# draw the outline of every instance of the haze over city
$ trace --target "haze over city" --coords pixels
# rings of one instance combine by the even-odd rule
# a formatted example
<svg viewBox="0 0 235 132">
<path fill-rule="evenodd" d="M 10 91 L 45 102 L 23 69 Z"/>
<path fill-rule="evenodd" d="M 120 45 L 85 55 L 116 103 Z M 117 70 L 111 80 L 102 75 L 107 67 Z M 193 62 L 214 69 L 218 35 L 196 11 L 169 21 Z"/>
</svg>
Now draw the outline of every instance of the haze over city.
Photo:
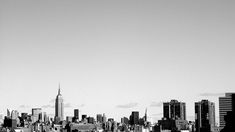
<svg viewBox="0 0 235 132">
<path fill-rule="evenodd" d="M 82 113 L 94 116 L 98 113 L 104 113 L 109 117 L 113 117 L 119 121 L 121 117 L 130 115 L 131 111 L 138 110 L 143 117 L 146 107 L 148 110 L 148 115 L 151 120 L 156 121 L 162 117 L 162 103 L 175 99 L 186 103 L 186 115 L 188 120 L 194 120 L 194 103 L 203 99 L 207 99 L 215 103 L 217 123 L 218 123 L 218 97 L 223 96 L 225 92 L 233 92 L 235 84 L 235 47 L 234 42 L 235 30 L 234 1 L 225 2 L 221 1 L 169 1 L 72 1 L 26 1 L 0 1 L 0 113 L 6 114 L 6 109 L 17 109 L 21 112 L 30 112 L 32 107 L 40 107 L 49 114 L 54 115 L 55 98 L 60 84 L 65 106 L 65 115 L 73 115 L 73 109 L 78 108 Z"/>
</svg>

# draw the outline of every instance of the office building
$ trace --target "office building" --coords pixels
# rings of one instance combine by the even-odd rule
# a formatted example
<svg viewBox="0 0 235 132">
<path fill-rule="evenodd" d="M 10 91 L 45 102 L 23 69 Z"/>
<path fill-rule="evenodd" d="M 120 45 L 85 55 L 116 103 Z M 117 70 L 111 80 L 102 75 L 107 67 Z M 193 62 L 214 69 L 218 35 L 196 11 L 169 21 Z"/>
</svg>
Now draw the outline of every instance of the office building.
<svg viewBox="0 0 235 132">
<path fill-rule="evenodd" d="M 179 102 L 176 100 L 172 100 L 169 102 L 164 102 L 163 105 L 163 117 L 167 119 L 175 119 L 186 120 L 186 106 L 184 102 Z"/>
<path fill-rule="evenodd" d="M 12 119 L 7 116 L 5 116 L 3 127 L 4 125 L 4 127 L 15 128 L 17 127 L 17 119 Z"/>
<path fill-rule="evenodd" d="M 134 110 L 130 116 L 130 125 L 135 125 L 139 124 L 139 112 L 135 111 Z"/>
<path fill-rule="evenodd" d="M 125 125 L 129 124 L 129 119 L 127 117 L 123 117 L 122 119 L 121 117 L 121 123 L 123 124 L 127 124 Z"/>
<path fill-rule="evenodd" d="M 207 100 L 201 100 L 203 101 L 196 102 L 195 105 L 195 122 L 196 132 L 214 132 L 215 126 L 215 105 L 214 103 Z"/>
<path fill-rule="evenodd" d="M 105 113 L 103 113 L 102 121 L 104 124 L 107 120 L 107 118 L 105 114 Z"/>
<path fill-rule="evenodd" d="M 79 120 L 79 109 L 74 109 L 74 118 L 78 120 Z"/>
<path fill-rule="evenodd" d="M 97 114 L 96 116 L 96 120 L 98 123 L 102 123 L 102 114 Z"/>
<path fill-rule="evenodd" d="M 82 120 L 85 120 L 87 117 L 87 115 L 82 115 Z"/>
<path fill-rule="evenodd" d="M 88 123 L 93 124 L 94 124 L 95 119 L 93 118 L 95 117 L 88 117 L 87 120 Z"/>
<path fill-rule="evenodd" d="M 33 123 L 39 120 L 40 116 L 41 112 L 42 114 L 42 109 L 40 108 L 32 108 L 32 114 L 31 118 Z"/>
<path fill-rule="evenodd" d="M 233 105 L 235 102 L 234 100 L 235 98 L 233 100 L 232 96 L 235 96 L 235 93 L 225 93 L 225 97 L 219 97 L 219 112 L 220 126 L 222 129 L 225 125 L 225 123 L 224 118 L 227 113 L 227 112 L 231 112 L 233 108 L 234 106 L 235 108 L 235 105 Z"/>
<path fill-rule="evenodd" d="M 58 122 L 63 120 L 64 112 L 64 107 L 63 100 L 60 90 L 60 86 L 59 84 L 58 95 L 56 96 L 55 105 L 55 120 L 57 124 Z"/>
</svg>

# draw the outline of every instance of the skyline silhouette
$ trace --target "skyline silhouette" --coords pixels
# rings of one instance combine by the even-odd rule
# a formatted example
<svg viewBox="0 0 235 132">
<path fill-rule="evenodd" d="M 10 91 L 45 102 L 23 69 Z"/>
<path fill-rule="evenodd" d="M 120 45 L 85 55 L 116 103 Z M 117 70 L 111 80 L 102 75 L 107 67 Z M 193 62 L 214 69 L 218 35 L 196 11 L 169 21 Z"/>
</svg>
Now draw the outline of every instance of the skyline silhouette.
<svg viewBox="0 0 235 132">
<path fill-rule="evenodd" d="M 235 84 L 235 58 L 235 42 L 234 38 L 235 34 L 235 1 L 229 1 L 140 1 L 109 1 L 103 0 L 99 1 L 34 1 L 24 0 L 20 1 L 0 1 L 0 113 L 5 113 L 7 108 L 30 112 L 31 108 L 39 107 L 54 115 L 54 101 L 58 87 L 60 81 L 64 100 L 65 114 L 72 115 L 73 108 L 80 108 L 81 112 L 93 116 L 95 108 L 98 113 L 105 113 L 109 116 L 119 120 L 123 115 L 128 117 L 131 111 L 139 111 L 143 116 L 146 106 L 150 116 L 157 120 L 162 116 L 162 102 L 169 101 L 175 99 L 186 103 L 186 113 L 187 119 L 194 119 L 194 103 L 203 99 L 207 99 L 215 103 L 217 122 L 219 117 L 218 104 L 218 98 L 227 92 L 233 92 Z"/>
</svg>

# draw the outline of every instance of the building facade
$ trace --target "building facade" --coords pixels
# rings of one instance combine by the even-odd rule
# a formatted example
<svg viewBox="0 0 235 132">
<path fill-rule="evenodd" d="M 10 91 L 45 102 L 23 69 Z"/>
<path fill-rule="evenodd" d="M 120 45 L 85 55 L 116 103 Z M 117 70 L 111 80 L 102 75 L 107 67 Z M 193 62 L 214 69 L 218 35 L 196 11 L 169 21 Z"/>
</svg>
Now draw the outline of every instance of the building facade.
<svg viewBox="0 0 235 132">
<path fill-rule="evenodd" d="M 130 125 L 135 125 L 139 124 L 139 112 L 137 111 L 133 111 L 131 115 L 130 116 Z"/>
<path fill-rule="evenodd" d="M 96 120 L 98 123 L 102 123 L 102 114 L 97 114 L 96 116 Z"/>
<path fill-rule="evenodd" d="M 74 118 L 73 116 L 74 119 L 72 120 L 79 120 L 79 109 L 74 109 Z"/>
<path fill-rule="evenodd" d="M 32 108 L 32 118 L 31 116 L 32 122 L 35 122 L 39 120 L 39 117 L 42 112 L 42 109 L 40 108 Z"/>
<path fill-rule="evenodd" d="M 203 101 L 196 102 L 195 105 L 195 122 L 196 132 L 214 132 L 215 126 L 215 105 L 214 103 L 207 100 L 201 100 Z"/>
<path fill-rule="evenodd" d="M 225 93 L 225 97 L 219 97 L 219 112 L 220 126 L 222 129 L 225 125 L 224 116 L 228 113 L 226 112 L 231 112 L 233 108 L 234 106 L 235 108 L 235 105 L 232 104 L 235 103 L 235 101 L 231 101 L 233 100 L 232 97 L 233 96 L 235 96 L 235 93 Z"/>
<path fill-rule="evenodd" d="M 64 107 L 63 100 L 62 96 L 60 92 L 60 87 L 59 85 L 58 95 L 56 96 L 55 105 L 55 120 L 56 122 L 61 121 L 63 121 L 64 117 L 63 119 L 64 115 Z"/>
<path fill-rule="evenodd" d="M 179 102 L 176 100 L 172 100 L 169 102 L 164 102 L 163 105 L 163 117 L 167 119 L 175 119 L 186 120 L 186 106 L 184 102 Z"/>
</svg>

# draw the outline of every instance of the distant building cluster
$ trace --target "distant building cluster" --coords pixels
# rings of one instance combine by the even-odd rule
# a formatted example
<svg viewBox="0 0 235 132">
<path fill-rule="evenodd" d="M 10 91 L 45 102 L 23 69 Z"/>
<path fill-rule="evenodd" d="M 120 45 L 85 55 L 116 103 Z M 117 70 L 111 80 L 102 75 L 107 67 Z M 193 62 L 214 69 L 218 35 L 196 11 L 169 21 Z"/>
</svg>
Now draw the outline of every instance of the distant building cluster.
<svg viewBox="0 0 235 132">
<path fill-rule="evenodd" d="M 102 131 L 107 132 L 234 132 L 235 122 L 235 93 L 226 93 L 224 97 L 219 97 L 219 104 L 220 126 L 216 126 L 215 119 L 215 104 L 207 100 L 202 100 L 195 103 L 195 121 L 187 121 L 186 116 L 186 103 L 175 100 L 171 100 L 170 102 L 163 102 L 163 115 L 162 119 L 152 125 L 148 120 L 147 108 L 145 111 L 145 115 L 141 117 L 138 111 L 132 111 L 129 117 L 125 117 L 121 118 L 121 122 L 117 122 L 112 118 L 107 118 L 105 114 L 97 114 L 95 118 L 88 116 L 84 114 L 80 117 L 79 109 L 74 109 L 74 116 L 67 116 L 64 119 L 64 109 L 63 98 L 59 87 L 58 93 L 56 97 L 55 104 L 55 115 L 53 119 L 47 116 L 46 112 L 42 112 L 42 108 L 32 108 L 32 114 L 24 113 L 19 114 L 18 110 L 11 110 L 7 109 L 7 115 L 3 118 L 0 114 L 0 121 L 2 125 L 0 129 L 0 132 L 63 132 L 93 132 L 97 131 L 102 132 Z"/>
</svg>

